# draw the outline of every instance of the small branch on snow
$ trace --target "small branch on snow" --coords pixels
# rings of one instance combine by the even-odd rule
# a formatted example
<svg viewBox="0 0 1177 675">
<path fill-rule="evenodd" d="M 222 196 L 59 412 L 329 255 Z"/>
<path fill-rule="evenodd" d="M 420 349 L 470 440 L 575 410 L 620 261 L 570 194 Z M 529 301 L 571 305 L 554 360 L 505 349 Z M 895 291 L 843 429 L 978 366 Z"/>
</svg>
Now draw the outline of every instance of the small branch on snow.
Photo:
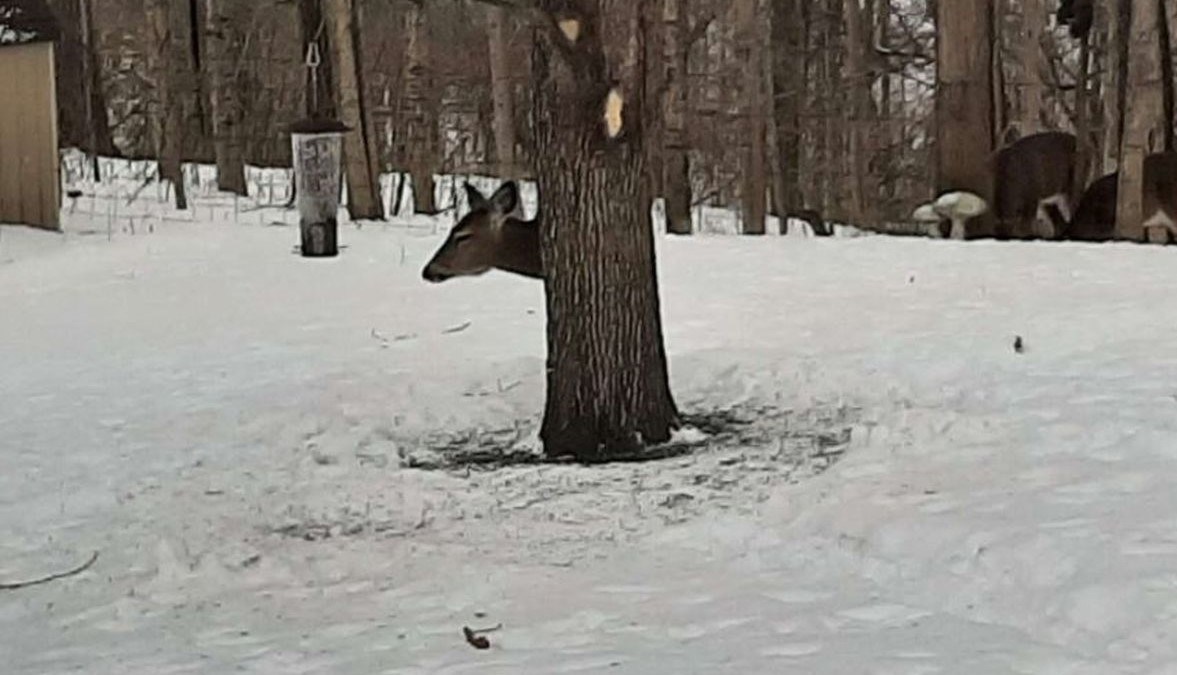
<svg viewBox="0 0 1177 675">
<path fill-rule="evenodd" d="M 80 565 L 74 568 L 64 572 L 52 574 L 46 576 L 31 580 L 19 582 L 0 583 L 0 590 L 15 590 L 43 584 L 80 574 L 90 568 L 96 561 L 99 555 L 96 550 L 87 561 Z"/>
<path fill-rule="evenodd" d="M 467 643 L 476 649 L 483 650 L 489 649 L 491 645 L 489 640 L 485 636 L 477 634 L 477 633 L 468 627 L 464 626 L 463 629 L 463 634 Z"/>
<path fill-rule="evenodd" d="M 396 335 L 390 340 L 374 328 L 371 331 L 371 337 L 381 342 L 382 349 L 389 347 L 392 342 L 399 342 L 414 339 L 418 336 L 413 333 L 400 334 Z"/>
<path fill-rule="evenodd" d="M 462 332 L 466 330 L 471 327 L 472 323 L 473 322 L 467 321 L 461 325 L 443 330 L 443 334 L 454 334 Z"/>
</svg>

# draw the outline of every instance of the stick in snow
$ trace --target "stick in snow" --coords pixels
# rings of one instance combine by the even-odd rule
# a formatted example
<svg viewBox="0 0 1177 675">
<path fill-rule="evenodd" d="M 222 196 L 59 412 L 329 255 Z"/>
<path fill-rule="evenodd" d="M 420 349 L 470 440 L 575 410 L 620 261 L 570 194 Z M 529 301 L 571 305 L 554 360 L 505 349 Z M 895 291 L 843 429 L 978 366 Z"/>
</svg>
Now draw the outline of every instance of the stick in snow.
<svg viewBox="0 0 1177 675">
<path fill-rule="evenodd" d="M 90 568 L 96 561 L 98 557 L 98 553 L 96 550 L 87 561 L 80 565 L 70 570 L 64 572 L 52 574 L 46 576 L 31 580 L 19 582 L 0 583 L 0 590 L 15 590 L 43 584 L 47 583 L 79 574 Z"/>
<path fill-rule="evenodd" d="M 463 633 L 468 644 L 476 649 L 483 650 L 489 649 L 491 645 L 488 639 L 483 635 L 478 634 L 481 632 L 488 632 L 492 630 L 498 630 L 502 625 L 485 631 L 475 631 L 468 627 L 463 627 Z"/>
<path fill-rule="evenodd" d="M 472 325 L 470 321 L 467 321 L 462 324 L 458 326 L 444 330 L 443 333 L 446 334 L 453 334 L 461 332 L 467 330 Z"/>
</svg>

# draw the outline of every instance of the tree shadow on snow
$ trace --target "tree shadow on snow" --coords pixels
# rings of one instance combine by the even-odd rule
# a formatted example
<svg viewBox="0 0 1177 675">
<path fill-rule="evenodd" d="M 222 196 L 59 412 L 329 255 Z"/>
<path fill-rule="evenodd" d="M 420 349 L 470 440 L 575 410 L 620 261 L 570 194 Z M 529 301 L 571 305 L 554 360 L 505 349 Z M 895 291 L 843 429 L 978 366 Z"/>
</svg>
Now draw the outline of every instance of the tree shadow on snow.
<svg viewBox="0 0 1177 675">
<path fill-rule="evenodd" d="M 833 464 L 849 447 L 852 426 L 860 419 L 860 409 L 843 405 L 819 406 L 805 410 L 782 409 L 751 403 L 717 410 L 694 411 L 683 415 L 683 429 L 669 442 L 645 448 L 635 454 L 616 456 L 611 461 L 592 465 L 653 462 L 686 458 L 706 453 L 739 451 L 731 459 L 736 463 L 743 456 L 795 465 L 802 461 L 820 471 Z M 438 471 L 488 471 L 530 465 L 576 465 L 576 460 L 545 457 L 535 438 L 536 421 L 508 429 L 488 430 L 471 429 L 453 433 L 439 433 L 422 439 L 416 446 L 401 453 L 402 467 Z"/>
</svg>

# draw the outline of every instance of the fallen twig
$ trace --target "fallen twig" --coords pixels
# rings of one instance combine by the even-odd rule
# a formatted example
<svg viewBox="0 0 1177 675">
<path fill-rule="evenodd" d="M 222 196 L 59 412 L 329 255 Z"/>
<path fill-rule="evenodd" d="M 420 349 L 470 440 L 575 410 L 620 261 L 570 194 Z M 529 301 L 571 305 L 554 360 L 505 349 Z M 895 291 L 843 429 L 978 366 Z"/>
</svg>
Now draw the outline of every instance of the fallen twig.
<svg viewBox="0 0 1177 675">
<path fill-rule="evenodd" d="M 442 334 L 453 334 L 461 332 L 466 330 L 471 327 L 472 323 L 470 321 L 466 321 L 461 325 L 444 330 Z"/>
<path fill-rule="evenodd" d="M 379 341 L 382 348 L 387 348 L 394 342 L 399 342 L 416 339 L 417 335 L 414 333 L 408 333 L 395 335 L 391 339 L 385 336 L 373 328 L 371 331 L 371 337 Z"/>
<path fill-rule="evenodd" d="M 17 582 L 0 583 L 0 590 L 15 590 L 43 584 L 82 573 L 91 567 L 96 561 L 99 555 L 96 550 L 87 561 L 80 565 L 74 568 L 64 572 L 52 574 L 32 580 Z"/>
<path fill-rule="evenodd" d="M 479 634 L 468 627 L 463 627 L 463 632 L 466 642 L 476 649 L 483 650 L 489 649 L 491 645 L 489 640 L 484 636 Z"/>
</svg>

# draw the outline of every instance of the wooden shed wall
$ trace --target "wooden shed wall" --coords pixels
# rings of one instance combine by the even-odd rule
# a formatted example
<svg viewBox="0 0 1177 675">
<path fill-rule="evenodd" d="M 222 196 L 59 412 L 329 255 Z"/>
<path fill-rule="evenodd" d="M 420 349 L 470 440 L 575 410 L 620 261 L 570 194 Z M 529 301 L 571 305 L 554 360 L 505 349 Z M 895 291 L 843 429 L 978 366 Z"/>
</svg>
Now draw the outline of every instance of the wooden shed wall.
<svg viewBox="0 0 1177 675">
<path fill-rule="evenodd" d="M 0 47 L 0 223 L 19 223 L 50 229 L 60 229 L 60 186 L 57 129 L 54 52 L 52 42 Z"/>
</svg>

